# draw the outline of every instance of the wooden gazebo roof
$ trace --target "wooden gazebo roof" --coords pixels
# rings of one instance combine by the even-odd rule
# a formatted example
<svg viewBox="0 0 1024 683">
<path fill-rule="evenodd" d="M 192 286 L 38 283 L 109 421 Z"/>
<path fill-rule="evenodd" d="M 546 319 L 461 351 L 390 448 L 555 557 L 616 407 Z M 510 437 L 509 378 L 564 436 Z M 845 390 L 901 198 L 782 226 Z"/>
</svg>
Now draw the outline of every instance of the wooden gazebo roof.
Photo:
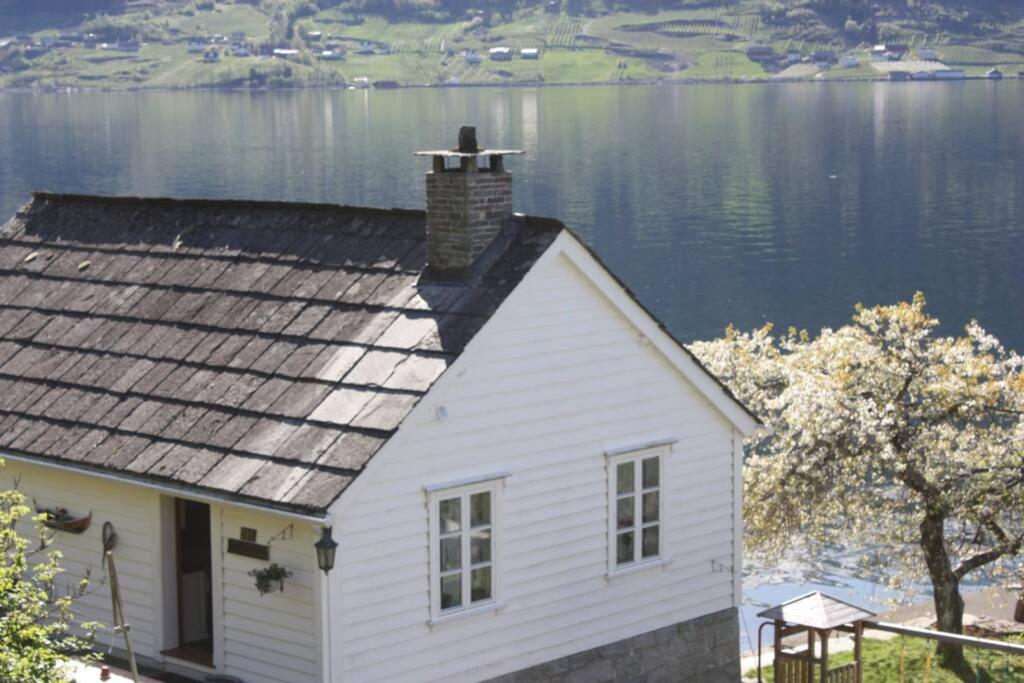
<svg viewBox="0 0 1024 683">
<path fill-rule="evenodd" d="M 784 622 L 788 624 L 817 629 L 832 629 L 836 627 L 853 623 L 876 616 L 876 614 L 818 591 L 815 591 L 795 598 L 759 613 L 758 617 Z"/>
</svg>

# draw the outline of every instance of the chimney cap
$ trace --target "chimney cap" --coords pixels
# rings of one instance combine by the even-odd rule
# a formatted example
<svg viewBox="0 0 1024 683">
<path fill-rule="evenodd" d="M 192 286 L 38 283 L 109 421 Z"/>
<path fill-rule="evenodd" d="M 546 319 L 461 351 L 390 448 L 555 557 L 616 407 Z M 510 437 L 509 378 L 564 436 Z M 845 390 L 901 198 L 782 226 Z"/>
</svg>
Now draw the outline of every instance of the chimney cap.
<svg viewBox="0 0 1024 683">
<path fill-rule="evenodd" d="M 457 150 L 445 150 L 419 151 L 415 152 L 415 156 L 436 156 L 448 158 L 479 157 L 483 156 L 520 155 L 524 154 L 524 150 L 513 150 L 509 149 L 505 150 L 499 149 L 492 150 L 488 149 L 481 149 L 475 152 L 461 152 Z"/>
<path fill-rule="evenodd" d="M 523 150 L 491 150 L 479 148 L 476 141 L 476 128 L 469 126 L 462 126 L 459 132 L 459 147 L 449 150 L 417 151 L 415 156 L 429 156 L 447 158 L 457 158 L 490 156 L 517 155 L 523 154 Z"/>
</svg>

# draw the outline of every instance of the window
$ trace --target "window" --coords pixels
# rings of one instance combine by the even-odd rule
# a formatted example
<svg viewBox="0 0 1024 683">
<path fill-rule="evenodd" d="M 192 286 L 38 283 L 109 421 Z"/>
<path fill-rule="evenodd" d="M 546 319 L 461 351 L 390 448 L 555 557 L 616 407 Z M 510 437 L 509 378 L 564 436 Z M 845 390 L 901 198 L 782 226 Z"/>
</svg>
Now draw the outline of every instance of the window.
<svg viewBox="0 0 1024 683">
<path fill-rule="evenodd" d="M 431 535 L 431 608 L 432 619 L 468 611 L 475 608 L 495 605 L 497 589 L 497 527 L 498 499 L 500 480 L 492 480 L 478 484 L 432 491 L 429 495 Z"/>
<path fill-rule="evenodd" d="M 610 573 L 662 558 L 663 530 L 663 498 L 662 493 L 663 461 L 668 449 L 658 448 L 617 455 L 609 458 L 609 497 L 610 509 L 609 549 Z"/>
</svg>

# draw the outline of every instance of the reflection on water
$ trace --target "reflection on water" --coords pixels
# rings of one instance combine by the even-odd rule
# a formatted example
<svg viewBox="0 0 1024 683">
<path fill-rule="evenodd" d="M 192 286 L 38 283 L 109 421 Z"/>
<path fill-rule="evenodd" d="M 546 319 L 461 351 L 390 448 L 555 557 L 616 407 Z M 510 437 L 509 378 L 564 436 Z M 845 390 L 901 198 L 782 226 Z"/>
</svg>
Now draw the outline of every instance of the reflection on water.
<svg viewBox="0 0 1024 683">
<path fill-rule="evenodd" d="M 844 323 L 856 302 L 893 302 L 923 290 L 950 332 L 975 317 L 1009 346 L 1024 350 L 1024 87 L 1022 82 L 958 83 L 507 89 L 473 89 L 267 93 L 199 93 L 0 95 L 0 215 L 7 217 L 36 189 L 83 193 L 225 197 L 317 201 L 362 205 L 421 207 L 426 163 L 411 152 L 454 143 L 459 125 L 476 124 L 481 141 L 493 147 L 524 148 L 527 156 L 509 159 L 519 211 L 561 218 L 580 233 L 678 337 L 687 340 L 718 335 L 729 321 L 746 328 L 770 321 L 813 328 Z M 800 589 L 791 586 L 750 592 L 774 603 Z M 861 600 L 874 601 L 872 584 L 853 582 Z"/>
<path fill-rule="evenodd" d="M 843 323 L 855 302 L 889 302 L 923 290 L 952 331 L 974 316 L 1011 346 L 1023 347 L 1024 167 L 1024 83 L 733 86 L 359 91 L 274 93 L 201 93 L 0 95 L 0 214 L 9 215 L 33 189 L 98 193 L 264 198 L 411 207 L 422 206 L 424 161 L 411 156 L 414 150 L 452 143 L 459 124 L 476 123 L 482 141 L 495 146 L 525 148 L 527 156 L 512 161 L 518 210 L 561 218 L 582 234 L 679 336 L 686 340 L 718 334 L 729 321 L 748 328 L 768 320 L 812 328 Z"/>
</svg>

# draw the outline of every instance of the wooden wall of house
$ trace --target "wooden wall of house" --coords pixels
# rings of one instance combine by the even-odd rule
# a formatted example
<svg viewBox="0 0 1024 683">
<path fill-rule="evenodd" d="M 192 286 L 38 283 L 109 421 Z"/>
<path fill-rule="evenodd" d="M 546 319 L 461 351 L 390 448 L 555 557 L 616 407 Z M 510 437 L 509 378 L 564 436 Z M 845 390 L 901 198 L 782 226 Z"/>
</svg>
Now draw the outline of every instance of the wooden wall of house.
<svg viewBox="0 0 1024 683">
<path fill-rule="evenodd" d="M 378 681 L 472 681 L 485 679 L 732 607 L 739 598 L 732 567 L 737 567 L 734 427 L 653 347 L 580 271 L 553 247 L 498 312 L 333 509 L 339 561 L 331 578 L 333 679 L 347 683 Z M 428 532 L 425 486 L 500 472 L 507 472 L 499 527 L 501 599 L 498 610 L 430 626 Z M 666 464 L 665 551 L 671 563 L 625 576 L 608 577 L 608 494 L 606 449 L 642 444 L 667 437 L 678 439 Z M 437 407 L 444 406 L 448 417 L 438 418 Z"/>
<path fill-rule="evenodd" d="M 318 585 L 320 580 L 316 563 L 314 544 L 319 537 L 312 525 L 238 507 L 223 506 L 219 514 L 223 555 L 223 653 L 224 671 L 249 683 L 313 683 L 321 679 Z M 248 571 L 267 566 L 265 562 L 226 552 L 229 538 L 238 538 L 242 526 L 257 529 L 257 543 L 266 544 L 270 539 L 270 561 L 286 567 L 293 575 L 284 581 L 284 591 L 260 595 Z"/>
<path fill-rule="evenodd" d="M 211 544 L 223 551 L 213 557 L 213 623 L 218 671 L 242 678 L 247 683 L 315 683 L 322 680 L 319 592 L 320 581 L 313 544 L 318 539 L 317 525 L 239 506 L 211 504 Z M 93 512 L 93 523 L 81 536 L 58 532 L 53 546 L 64 554 L 62 585 L 74 585 L 90 569 L 94 588 L 77 605 L 83 619 L 102 621 L 109 627 L 98 638 L 104 652 L 112 643 L 120 651 L 124 642 L 110 630 L 111 600 L 101 563 L 101 531 L 104 521 L 112 521 L 119 537 L 115 555 L 134 649 L 139 656 L 160 660 L 160 651 L 173 644 L 175 636 L 164 634 L 173 627 L 174 617 L 165 626 L 161 568 L 171 571 L 161 560 L 167 545 L 161 546 L 161 494 L 154 490 L 8 459 L 0 472 L 0 486 L 9 488 L 17 477 L 21 491 L 44 507 L 63 506 L 74 514 Z M 239 538 L 242 526 L 256 529 L 258 543 L 270 543 L 270 561 L 283 565 L 294 574 L 284 583 L 284 592 L 259 595 L 249 571 L 269 563 L 226 552 L 229 538 Z M 35 535 L 30 522 L 23 529 Z"/>
<path fill-rule="evenodd" d="M 40 506 L 48 508 L 63 507 L 76 516 L 93 513 L 91 526 L 80 535 L 63 532 L 56 532 L 52 546 L 63 554 L 61 565 L 66 570 L 57 580 L 58 588 L 65 589 L 73 587 L 89 572 L 91 583 L 89 594 L 77 602 L 76 613 L 84 620 L 95 620 L 107 626 L 98 636 L 99 643 L 105 651 L 112 642 L 118 647 L 124 645 L 120 635 L 115 636 L 111 628 L 112 606 L 106 572 L 101 564 L 102 550 L 101 532 L 104 522 L 111 521 L 118 536 L 115 557 L 127 621 L 130 625 L 133 646 L 139 655 L 152 658 L 158 654 L 159 584 L 151 562 L 159 555 L 158 494 L 153 491 L 30 464 L 8 459 L 0 470 L 0 488 L 10 489 L 16 479 L 31 508 L 34 497 Z M 28 537 L 36 539 L 36 528 L 29 518 L 23 518 L 20 530 Z"/>
</svg>

